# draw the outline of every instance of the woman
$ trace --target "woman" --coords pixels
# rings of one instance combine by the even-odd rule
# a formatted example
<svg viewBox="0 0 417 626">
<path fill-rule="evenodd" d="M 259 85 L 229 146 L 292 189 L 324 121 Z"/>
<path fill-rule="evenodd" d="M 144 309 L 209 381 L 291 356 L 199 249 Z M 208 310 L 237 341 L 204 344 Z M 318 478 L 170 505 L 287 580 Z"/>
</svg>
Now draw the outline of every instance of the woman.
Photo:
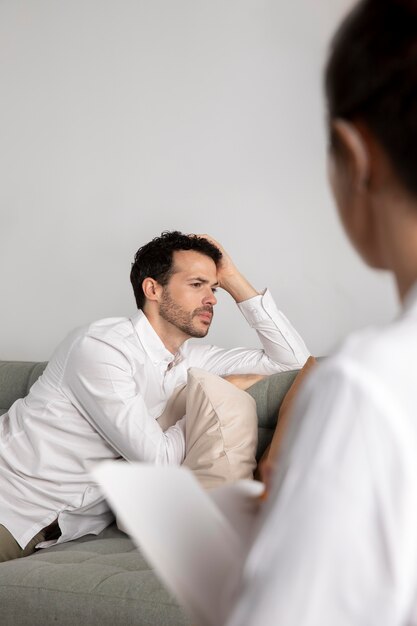
<svg viewBox="0 0 417 626">
<path fill-rule="evenodd" d="M 287 436 L 274 472 L 270 495 L 246 564 L 236 603 L 227 622 L 228 626 L 291 626 L 398 625 L 417 624 L 417 387 L 415 365 L 417 350 L 417 1 L 406 0 L 366 0 L 357 4 L 336 33 L 331 49 L 325 78 L 329 125 L 329 178 L 341 219 L 349 239 L 368 265 L 393 272 L 403 309 L 399 317 L 384 328 L 372 328 L 350 336 L 336 355 L 320 365 L 308 380 L 296 404 Z"/>
</svg>

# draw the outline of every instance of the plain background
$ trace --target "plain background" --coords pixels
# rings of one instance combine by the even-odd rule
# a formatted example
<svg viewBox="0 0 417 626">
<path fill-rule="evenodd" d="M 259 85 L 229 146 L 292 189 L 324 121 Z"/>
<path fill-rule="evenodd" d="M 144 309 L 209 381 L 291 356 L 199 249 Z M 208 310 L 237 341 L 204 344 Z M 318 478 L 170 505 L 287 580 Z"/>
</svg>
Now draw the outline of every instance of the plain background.
<svg viewBox="0 0 417 626">
<path fill-rule="evenodd" d="M 317 355 L 329 353 L 349 331 L 373 322 L 382 323 L 392 318 L 399 306 L 390 276 L 366 269 L 342 234 L 327 184 L 325 115 L 321 77 L 330 35 L 352 1 L 343 0 L 61 0 L 0 0 L 0 295 L 0 359 L 43 360 L 72 328 L 99 318 L 131 315 L 136 311 L 129 281 L 130 264 L 137 248 L 166 229 L 211 234 L 223 244 L 256 288 L 270 287 L 278 304 Z M 208 340 L 223 346 L 259 345 L 227 294 L 221 294 Z"/>
</svg>

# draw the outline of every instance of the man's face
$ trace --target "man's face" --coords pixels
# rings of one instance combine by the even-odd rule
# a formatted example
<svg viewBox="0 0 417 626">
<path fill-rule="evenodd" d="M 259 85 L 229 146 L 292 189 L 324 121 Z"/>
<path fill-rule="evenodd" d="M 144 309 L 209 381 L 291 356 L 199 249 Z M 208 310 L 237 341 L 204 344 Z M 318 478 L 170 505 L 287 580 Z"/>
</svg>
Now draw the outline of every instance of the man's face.
<svg viewBox="0 0 417 626">
<path fill-rule="evenodd" d="M 159 314 L 163 319 L 182 331 L 189 337 L 204 337 L 208 332 L 213 316 L 213 308 L 217 301 L 214 294 L 217 286 L 217 278 L 216 265 L 210 257 L 195 251 L 176 251 L 173 255 L 173 268 L 174 272 L 168 283 L 163 289 L 159 310 Z"/>
</svg>

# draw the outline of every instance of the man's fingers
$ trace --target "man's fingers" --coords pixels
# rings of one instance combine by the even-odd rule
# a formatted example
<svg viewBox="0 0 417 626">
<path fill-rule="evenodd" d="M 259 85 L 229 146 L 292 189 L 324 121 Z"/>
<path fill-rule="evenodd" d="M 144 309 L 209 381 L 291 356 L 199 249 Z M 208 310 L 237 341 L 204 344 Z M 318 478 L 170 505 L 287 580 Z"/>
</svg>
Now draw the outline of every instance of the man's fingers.
<svg viewBox="0 0 417 626">
<path fill-rule="evenodd" d="M 197 237 L 206 239 L 208 241 L 217 247 L 222 253 L 223 254 L 225 253 L 224 249 L 218 241 L 216 240 L 211 236 L 207 234 L 197 234 Z"/>
</svg>

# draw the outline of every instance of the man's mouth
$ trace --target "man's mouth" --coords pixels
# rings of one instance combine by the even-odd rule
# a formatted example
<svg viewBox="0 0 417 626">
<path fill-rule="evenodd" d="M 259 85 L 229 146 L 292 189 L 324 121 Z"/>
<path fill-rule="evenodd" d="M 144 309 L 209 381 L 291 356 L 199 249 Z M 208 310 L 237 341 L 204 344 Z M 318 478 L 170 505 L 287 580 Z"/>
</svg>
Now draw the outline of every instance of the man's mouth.
<svg viewBox="0 0 417 626">
<path fill-rule="evenodd" d="M 194 315 L 196 315 L 200 317 L 204 320 L 208 322 L 211 322 L 213 316 L 213 312 L 210 310 L 197 310 Z"/>
</svg>

